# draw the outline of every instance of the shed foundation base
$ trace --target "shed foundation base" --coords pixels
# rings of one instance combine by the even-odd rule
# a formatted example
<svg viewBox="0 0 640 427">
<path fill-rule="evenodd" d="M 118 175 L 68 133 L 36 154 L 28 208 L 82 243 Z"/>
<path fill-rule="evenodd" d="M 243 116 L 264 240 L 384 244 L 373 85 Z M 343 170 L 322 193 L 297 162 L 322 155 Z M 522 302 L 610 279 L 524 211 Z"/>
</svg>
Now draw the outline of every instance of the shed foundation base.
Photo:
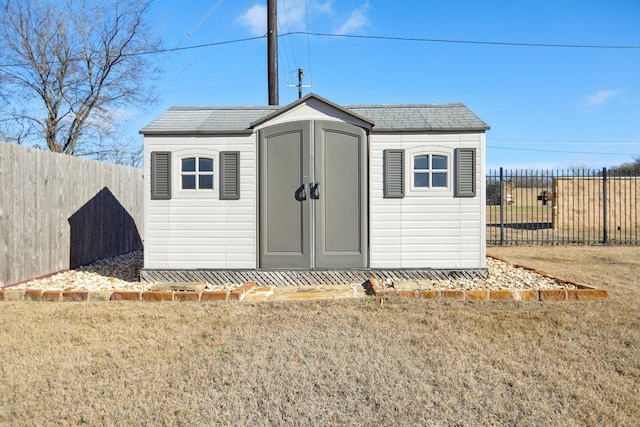
<svg viewBox="0 0 640 427">
<path fill-rule="evenodd" d="M 402 280 L 440 280 L 466 278 L 471 279 L 484 279 L 488 277 L 488 269 L 363 269 L 347 270 L 211 270 L 207 269 L 197 270 L 174 270 L 142 269 L 140 273 L 141 281 L 180 282 L 203 282 L 215 285 L 234 283 L 256 282 L 257 286 L 281 286 L 320 285 L 362 283 L 373 278 L 382 281 L 387 279 Z"/>
</svg>

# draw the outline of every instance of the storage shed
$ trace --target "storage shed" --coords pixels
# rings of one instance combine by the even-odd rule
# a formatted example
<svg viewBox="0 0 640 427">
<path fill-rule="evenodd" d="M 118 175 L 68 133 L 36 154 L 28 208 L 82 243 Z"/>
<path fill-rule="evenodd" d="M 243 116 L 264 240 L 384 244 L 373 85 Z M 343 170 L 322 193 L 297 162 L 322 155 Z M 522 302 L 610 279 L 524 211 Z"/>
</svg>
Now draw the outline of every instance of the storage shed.
<svg viewBox="0 0 640 427">
<path fill-rule="evenodd" d="M 415 270 L 463 273 L 470 276 L 485 275 L 485 131 L 490 128 L 463 104 L 379 105 L 339 106 L 312 93 L 286 106 L 236 107 L 175 107 L 168 110 L 140 131 L 144 136 L 145 214 L 143 279 L 161 279 L 222 281 L 214 276 L 278 270 L 317 272 L 328 271 Z"/>
</svg>

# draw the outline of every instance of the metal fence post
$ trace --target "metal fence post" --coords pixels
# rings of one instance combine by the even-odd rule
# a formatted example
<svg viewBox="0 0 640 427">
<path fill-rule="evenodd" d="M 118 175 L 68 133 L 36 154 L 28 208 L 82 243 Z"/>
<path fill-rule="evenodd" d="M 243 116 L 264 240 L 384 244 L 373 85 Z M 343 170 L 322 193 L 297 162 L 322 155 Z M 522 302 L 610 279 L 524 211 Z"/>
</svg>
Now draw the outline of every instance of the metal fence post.
<svg viewBox="0 0 640 427">
<path fill-rule="evenodd" d="M 499 189 L 500 189 L 499 193 L 500 201 L 500 246 L 504 246 L 505 242 L 504 241 L 504 199 L 503 188 L 504 184 L 503 167 L 500 167 L 500 182 Z"/>
<path fill-rule="evenodd" d="M 607 170 L 605 166 L 602 173 L 603 175 L 603 244 L 608 244 L 608 219 L 607 210 L 608 212 L 607 205 Z"/>
</svg>

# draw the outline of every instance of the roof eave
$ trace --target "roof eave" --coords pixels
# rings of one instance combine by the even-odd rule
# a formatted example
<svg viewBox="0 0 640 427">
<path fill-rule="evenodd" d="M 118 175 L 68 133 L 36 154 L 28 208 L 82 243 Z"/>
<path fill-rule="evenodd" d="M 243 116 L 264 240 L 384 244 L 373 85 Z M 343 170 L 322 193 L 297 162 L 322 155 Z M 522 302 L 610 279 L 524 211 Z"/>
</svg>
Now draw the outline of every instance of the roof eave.
<svg viewBox="0 0 640 427">
<path fill-rule="evenodd" d="M 383 128 L 375 127 L 371 129 L 373 133 L 379 132 L 383 133 L 412 132 L 416 133 L 419 132 L 483 132 L 489 130 L 490 128 L 488 125 L 483 127 L 453 127 L 449 128 L 439 127 L 409 128 Z"/>
<path fill-rule="evenodd" d="M 231 135 L 250 135 L 254 133 L 254 129 L 230 130 L 202 130 L 174 131 L 166 130 L 168 131 L 145 131 L 143 128 L 139 133 L 146 136 L 195 136 L 193 135 L 202 136 Z"/>
</svg>

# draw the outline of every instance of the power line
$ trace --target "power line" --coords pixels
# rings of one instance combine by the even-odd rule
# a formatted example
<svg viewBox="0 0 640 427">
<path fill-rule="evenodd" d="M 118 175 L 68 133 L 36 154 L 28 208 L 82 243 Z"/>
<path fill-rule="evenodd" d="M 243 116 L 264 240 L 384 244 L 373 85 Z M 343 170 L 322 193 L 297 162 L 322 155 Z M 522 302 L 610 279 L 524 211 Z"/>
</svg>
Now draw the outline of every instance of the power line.
<svg viewBox="0 0 640 427">
<path fill-rule="evenodd" d="M 215 42 L 208 43 L 190 46 L 178 47 L 163 49 L 130 53 L 125 53 L 121 55 L 122 57 L 133 56 L 151 55 L 154 54 L 166 53 L 190 50 L 208 47 L 224 45 L 240 43 L 253 40 L 264 39 L 268 36 L 265 35 L 259 36 Z M 26 63 L 15 63 L 11 64 L 0 64 L 0 67 L 22 67 L 20 66 L 30 65 Z M 75 61 L 81 61 L 84 59 L 76 58 Z M 60 61 L 51 61 L 55 63 Z"/>
<path fill-rule="evenodd" d="M 267 38 L 266 33 L 265 35 L 224 41 L 219 42 L 215 42 L 197 45 L 191 46 L 179 47 L 167 49 L 161 49 L 153 51 L 149 51 L 139 52 L 131 54 L 125 54 L 122 56 L 136 56 L 153 54 L 171 52 L 179 51 L 209 47 L 229 44 L 233 44 L 238 43 Z"/>
<path fill-rule="evenodd" d="M 596 144 L 603 145 L 640 145 L 640 140 L 599 140 L 601 141 L 593 140 L 561 140 L 541 139 L 519 138 L 500 138 L 492 137 L 491 140 L 494 141 L 521 142 L 525 142 L 539 144 L 573 144 L 596 145 Z"/>
<path fill-rule="evenodd" d="M 488 45 L 526 47 L 597 49 L 640 49 L 640 45 L 599 45 L 577 44 L 558 44 L 536 43 L 510 42 L 469 40 L 441 39 L 410 37 L 381 36 L 367 35 L 358 35 L 327 33 L 323 33 L 304 31 L 290 31 L 278 35 L 279 38 L 295 35 L 343 38 L 395 41 L 437 43 Z M 136 56 L 166 53 L 238 43 L 267 38 L 266 34 L 264 35 L 202 44 L 196 45 L 130 53 L 121 56 Z M 11 64 L 0 64 L 3 67 L 16 67 L 29 65 L 24 63 L 15 63 Z"/>
<path fill-rule="evenodd" d="M 640 46 L 626 45 L 598 45 L 576 44 L 560 44 L 538 43 L 511 42 L 489 41 L 460 40 L 450 39 L 438 39 L 411 37 L 380 36 L 366 35 L 357 35 L 313 32 L 303 31 L 296 31 L 282 35 L 307 35 L 327 37 L 367 39 L 395 41 L 408 41 L 419 42 L 442 43 L 467 44 L 488 45 L 514 46 L 525 47 L 540 47 L 563 48 L 607 49 L 640 49 Z"/>
<path fill-rule="evenodd" d="M 307 51 L 308 67 L 307 74 L 309 77 L 311 84 L 312 86 L 313 84 L 311 70 L 311 63 L 310 42 L 310 38 L 308 33 L 306 37 Z M 309 33 L 309 28 L 308 5 L 308 0 L 305 0 L 305 16 L 306 32 Z"/>
<path fill-rule="evenodd" d="M 281 52 L 284 52 L 286 67 L 287 72 L 285 74 L 286 78 L 287 86 L 289 85 L 289 74 L 292 70 L 289 60 L 287 52 L 287 48 L 285 39 L 283 37 L 282 41 L 284 42 L 284 49 L 278 49 L 278 55 L 279 57 Z M 290 28 L 288 20 L 287 8 L 285 2 L 285 0 L 281 0 L 282 8 L 280 8 L 284 14 L 284 24 L 286 25 L 287 31 L 290 31 Z M 290 36 L 288 39 L 291 51 L 293 62 L 296 63 L 295 53 L 293 48 L 293 44 Z M 278 23 L 277 21 L 278 29 L 278 34 L 282 33 L 281 28 L 281 23 L 280 14 L 278 14 Z"/>
<path fill-rule="evenodd" d="M 213 5 L 208 11 L 204 13 L 200 19 L 186 34 L 176 45 L 175 47 L 178 47 L 183 44 L 186 40 L 192 36 L 195 31 L 199 29 L 220 5 L 224 0 L 218 0 L 216 4 Z"/>
</svg>

